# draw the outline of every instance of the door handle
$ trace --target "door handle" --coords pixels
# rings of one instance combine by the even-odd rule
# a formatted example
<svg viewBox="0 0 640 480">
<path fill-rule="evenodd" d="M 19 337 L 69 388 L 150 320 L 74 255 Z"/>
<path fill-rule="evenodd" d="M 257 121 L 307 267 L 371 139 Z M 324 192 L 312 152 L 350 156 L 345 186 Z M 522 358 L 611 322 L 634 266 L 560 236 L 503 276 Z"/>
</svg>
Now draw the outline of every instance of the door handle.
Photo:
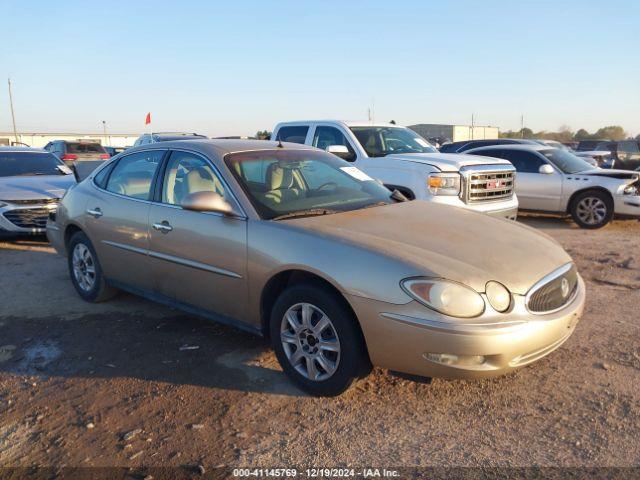
<svg viewBox="0 0 640 480">
<path fill-rule="evenodd" d="M 86 213 L 94 217 L 94 218 L 98 218 L 104 215 L 99 207 L 94 208 L 96 209 L 90 209 L 86 210 Z"/>
<path fill-rule="evenodd" d="M 173 227 L 166 221 L 164 221 L 160 223 L 155 223 L 153 224 L 153 228 L 158 231 L 165 234 L 173 230 Z"/>
</svg>

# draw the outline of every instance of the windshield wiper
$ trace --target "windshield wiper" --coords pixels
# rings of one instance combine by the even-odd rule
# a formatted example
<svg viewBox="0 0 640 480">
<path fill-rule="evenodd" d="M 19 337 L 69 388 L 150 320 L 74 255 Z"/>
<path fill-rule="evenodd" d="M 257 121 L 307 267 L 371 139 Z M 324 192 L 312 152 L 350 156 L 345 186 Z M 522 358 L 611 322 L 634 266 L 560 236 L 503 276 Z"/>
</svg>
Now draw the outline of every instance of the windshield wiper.
<svg viewBox="0 0 640 480">
<path fill-rule="evenodd" d="M 314 216 L 318 216 L 330 214 L 339 213 L 340 212 L 336 210 L 324 209 L 309 209 L 307 210 L 302 210 L 281 215 L 272 218 L 271 220 L 280 220 L 290 218 L 301 217 Z"/>
</svg>

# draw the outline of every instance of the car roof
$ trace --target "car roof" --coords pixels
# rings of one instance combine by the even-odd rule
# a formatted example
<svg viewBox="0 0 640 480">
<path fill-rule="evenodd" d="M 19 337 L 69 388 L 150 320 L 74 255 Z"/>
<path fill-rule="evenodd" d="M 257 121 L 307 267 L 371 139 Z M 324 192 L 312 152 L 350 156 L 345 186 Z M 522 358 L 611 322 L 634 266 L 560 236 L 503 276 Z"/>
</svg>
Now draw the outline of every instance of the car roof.
<svg viewBox="0 0 640 480">
<path fill-rule="evenodd" d="M 28 152 L 47 153 L 51 153 L 41 148 L 31 147 L 9 146 L 0 146 L 0 152 L 9 152 L 13 153 L 22 152 Z"/>
<path fill-rule="evenodd" d="M 480 143 L 497 142 L 496 145 L 502 143 L 506 145 L 512 142 L 515 144 L 525 144 L 530 145 L 538 143 L 533 139 L 526 139 L 504 138 L 500 138 L 496 139 L 472 139 L 447 143 L 447 145 L 465 145 L 471 143 Z"/>
<path fill-rule="evenodd" d="M 492 145 L 473 148 L 466 151 L 464 153 L 480 151 L 485 151 L 494 149 L 499 148 L 499 149 L 518 150 L 532 150 L 536 151 L 551 150 L 557 150 L 557 147 L 552 147 L 548 145 L 536 144 L 500 144 L 498 145 Z"/>
<path fill-rule="evenodd" d="M 373 122 L 364 120 L 362 121 L 349 121 L 333 119 L 314 119 L 312 120 L 302 120 L 281 122 L 277 123 L 280 127 L 285 126 L 290 126 L 307 125 L 313 123 L 335 123 L 340 124 L 346 127 L 390 127 L 407 128 L 405 126 L 382 122 Z"/>
<path fill-rule="evenodd" d="M 131 148 L 126 150 L 127 154 L 143 150 L 166 149 L 187 149 L 202 153 L 215 155 L 221 158 L 226 154 L 250 151 L 272 150 L 282 148 L 290 150 L 318 150 L 314 147 L 296 143 L 261 140 L 227 139 L 215 139 L 199 138 L 197 139 L 188 139 L 149 144 Z"/>
<path fill-rule="evenodd" d="M 201 134 L 190 132 L 154 132 L 150 134 L 153 136 L 164 137 L 184 137 L 182 136 L 191 137 L 198 137 L 205 138 L 207 137 Z"/>
</svg>

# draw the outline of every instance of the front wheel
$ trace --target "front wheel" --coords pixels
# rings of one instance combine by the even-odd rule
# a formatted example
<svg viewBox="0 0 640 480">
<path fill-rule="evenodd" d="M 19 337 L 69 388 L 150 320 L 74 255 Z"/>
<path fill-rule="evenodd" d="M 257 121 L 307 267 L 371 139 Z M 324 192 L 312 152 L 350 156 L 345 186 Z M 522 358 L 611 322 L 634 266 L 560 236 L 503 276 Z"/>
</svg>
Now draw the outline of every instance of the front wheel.
<svg viewBox="0 0 640 480">
<path fill-rule="evenodd" d="M 80 297 L 86 301 L 94 303 L 105 301 L 113 297 L 116 292 L 113 288 L 107 285 L 99 262 L 95 251 L 88 237 L 82 232 L 77 232 L 71 238 L 67 246 L 68 258 L 68 266 L 71 279 L 76 290 Z"/>
<path fill-rule="evenodd" d="M 310 284 L 291 286 L 280 295 L 272 311 L 270 325 L 271 342 L 280 364 L 287 375 L 304 390 L 316 396 L 335 396 L 346 390 L 357 377 L 369 372 L 371 368 L 366 352 L 361 332 L 353 315 L 337 295 L 322 287 Z"/>
<path fill-rule="evenodd" d="M 579 194 L 573 200 L 570 211 L 573 219 L 581 228 L 592 229 L 597 229 L 603 227 L 613 219 L 614 211 L 613 200 L 606 193 L 599 191 L 587 191 Z"/>
</svg>

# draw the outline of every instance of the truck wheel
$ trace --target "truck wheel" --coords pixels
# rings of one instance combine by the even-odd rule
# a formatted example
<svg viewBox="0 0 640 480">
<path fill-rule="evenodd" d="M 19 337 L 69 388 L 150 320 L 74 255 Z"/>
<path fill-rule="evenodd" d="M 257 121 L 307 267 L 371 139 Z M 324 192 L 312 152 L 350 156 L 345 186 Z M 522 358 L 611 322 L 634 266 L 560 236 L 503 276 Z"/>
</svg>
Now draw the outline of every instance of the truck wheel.
<svg viewBox="0 0 640 480">
<path fill-rule="evenodd" d="M 614 207 L 613 202 L 610 196 L 603 192 L 594 190 L 579 193 L 573 200 L 571 205 L 570 212 L 575 223 L 582 228 L 589 229 L 596 229 L 601 228 L 612 220 L 614 213 Z"/>
<path fill-rule="evenodd" d="M 336 295 L 323 287 L 310 283 L 304 283 L 287 288 L 279 297 L 272 310 L 270 322 L 271 343 L 281 366 L 286 374 L 299 386 L 304 390 L 315 396 L 336 396 L 346 390 L 356 378 L 370 372 L 371 368 L 357 321 Z"/>
<path fill-rule="evenodd" d="M 77 292 L 83 300 L 93 303 L 105 301 L 113 297 L 117 292 L 114 288 L 107 285 L 105 280 L 95 251 L 88 237 L 82 232 L 77 232 L 71 238 L 67 246 L 68 258 L 68 266 L 71 280 Z"/>
</svg>

